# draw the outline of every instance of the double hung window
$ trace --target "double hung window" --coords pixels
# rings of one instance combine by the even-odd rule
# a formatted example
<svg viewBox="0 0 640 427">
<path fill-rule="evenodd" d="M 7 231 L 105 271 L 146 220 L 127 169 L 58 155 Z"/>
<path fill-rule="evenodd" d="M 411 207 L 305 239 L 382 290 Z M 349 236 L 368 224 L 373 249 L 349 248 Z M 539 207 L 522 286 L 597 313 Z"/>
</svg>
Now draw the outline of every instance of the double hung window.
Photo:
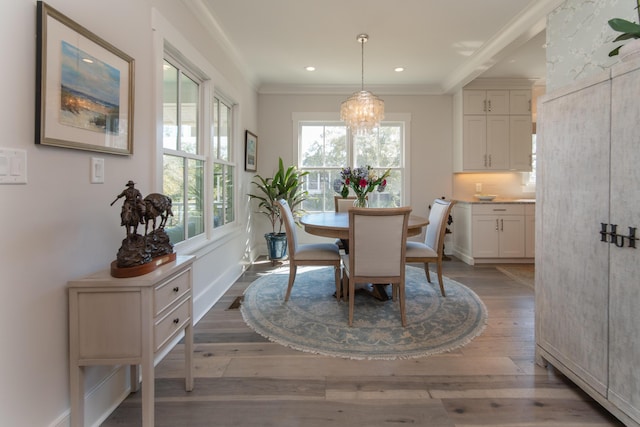
<svg viewBox="0 0 640 427">
<path fill-rule="evenodd" d="M 220 97 L 214 97 L 213 114 L 213 120 L 214 124 L 213 133 L 212 155 L 213 163 L 213 204 L 212 208 L 213 216 L 213 227 L 217 228 L 233 222 L 235 218 L 234 203 L 234 179 L 235 165 L 232 161 L 233 108 L 231 104 Z"/>
<path fill-rule="evenodd" d="M 369 165 L 380 175 L 389 168 L 391 173 L 387 180 L 388 185 L 383 192 L 372 191 L 369 195 L 369 207 L 393 207 L 402 206 L 405 202 L 405 188 L 406 173 L 404 157 L 405 149 L 405 121 L 385 121 L 369 135 L 363 136 L 352 135 L 342 121 L 322 121 L 301 119 L 297 121 L 298 141 L 298 169 L 309 172 L 305 179 L 305 188 L 310 195 L 303 205 L 303 209 L 308 212 L 334 211 L 334 192 L 333 181 L 340 177 L 341 170 L 346 167 L 357 167 Z"/>
<path fill-rule="evenodd" d="M 167 222 L 165 229 L 173 244 L 193 239 L 210 237 L 213 229 L 232 223 L 235 218 L 234 193 L 234 179 L 235 167 L 233 153 L 233 104 L 211 93 L 211 84 L 197 69 L 165 52 L 163 70 L 162 192 L 171 198 L 173 215 Z"/>
</svg>

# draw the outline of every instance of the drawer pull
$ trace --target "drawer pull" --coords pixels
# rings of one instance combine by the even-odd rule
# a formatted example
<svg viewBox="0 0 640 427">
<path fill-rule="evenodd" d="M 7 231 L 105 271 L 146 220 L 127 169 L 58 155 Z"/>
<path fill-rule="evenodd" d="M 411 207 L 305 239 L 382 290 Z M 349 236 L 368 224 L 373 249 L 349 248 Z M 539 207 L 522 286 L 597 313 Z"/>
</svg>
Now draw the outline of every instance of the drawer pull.
<svg viewBox="0 0 640 427">
<path fill-rule="evenodd" d="M 178 319 L 180 318 L 175 318 L 173 321 L 174 324 L 178 324 L 180 320 Z"/>
<path fill-rule="evenodd" d="M 179 286 L 178 288 L 177 286 L 173 288 L 173 292 L 177 293 L 178 291 L 179 293 Z"/>
<path fill-rule="evenodd" d="M 493 211 L 496 212 L 503 212 L 507 210 L 506 208 L 494 208 Z"/>
</svg>

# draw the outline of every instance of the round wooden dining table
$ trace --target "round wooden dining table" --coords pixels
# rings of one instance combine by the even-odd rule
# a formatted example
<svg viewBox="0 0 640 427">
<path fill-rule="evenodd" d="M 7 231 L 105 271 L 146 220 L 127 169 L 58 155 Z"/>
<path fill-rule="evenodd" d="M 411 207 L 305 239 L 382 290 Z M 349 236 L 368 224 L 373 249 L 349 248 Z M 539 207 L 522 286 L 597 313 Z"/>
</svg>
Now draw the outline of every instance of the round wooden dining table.
<svg viewBox="0 0 640 427">
<path fill-rule="evenodd" d="M 305 215 L 300 218 L 300 222 L 307 233 L 319 236 L 349 240 L 349 217 L 347 212 L 324 212 L 322 213 L 314 213 Z M 422 230 L 429 222 L 427 218 L 414 215 L 410 215 L 409 219 L 407 236 L 415 236 L 421 234 Z"/>
</svg>

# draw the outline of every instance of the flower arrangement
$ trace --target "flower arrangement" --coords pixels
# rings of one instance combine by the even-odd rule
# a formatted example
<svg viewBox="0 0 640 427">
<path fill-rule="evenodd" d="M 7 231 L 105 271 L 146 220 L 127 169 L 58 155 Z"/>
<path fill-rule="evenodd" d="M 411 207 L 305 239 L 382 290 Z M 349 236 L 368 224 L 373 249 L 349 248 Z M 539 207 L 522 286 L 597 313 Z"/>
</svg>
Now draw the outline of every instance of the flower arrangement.
<svg viewBox="0 0 640 427">
<path fill-rule="evenodd" d="M 386 179 L 390 174 L 390 169 L 388 169 L 379 177 L 369 165 L 352 169 L 348 167 L 343 169 L 340 173 L 340 178 L 335 179 L 333 183 L 333 189 L 343 197 L 349 196 L 349 189 L 353 190 L 356 196 L 356 200 L 353 206 L 363 207 L 367 207 L 367 194 L 375 190 L 381 192 L 385 190 L 387 183 Z"/>
</svg>

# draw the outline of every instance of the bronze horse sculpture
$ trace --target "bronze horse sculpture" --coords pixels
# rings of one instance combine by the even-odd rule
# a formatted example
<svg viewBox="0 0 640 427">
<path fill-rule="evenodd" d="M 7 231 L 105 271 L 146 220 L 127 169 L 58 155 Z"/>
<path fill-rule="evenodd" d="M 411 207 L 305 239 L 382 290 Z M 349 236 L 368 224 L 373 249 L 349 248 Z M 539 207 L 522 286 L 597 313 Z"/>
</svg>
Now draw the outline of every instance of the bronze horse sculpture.
<svg viewBox="0 0 640 427">
<path fill-rule="evenodd" d="M 170 197 L 159 193 L 151 193 L 144 198 L 145 212 L 141 214 L 145 223 L 145 235 L 147 235 L 148 226 L 150 221 L 152 221 L 152 230 L 156 230 L 156 220 L 159 215 L 161 219 L 158 229 L 164 229 L 169 216 L 173 216 L 172 208 L 172 201 Z"/>
</svg>

